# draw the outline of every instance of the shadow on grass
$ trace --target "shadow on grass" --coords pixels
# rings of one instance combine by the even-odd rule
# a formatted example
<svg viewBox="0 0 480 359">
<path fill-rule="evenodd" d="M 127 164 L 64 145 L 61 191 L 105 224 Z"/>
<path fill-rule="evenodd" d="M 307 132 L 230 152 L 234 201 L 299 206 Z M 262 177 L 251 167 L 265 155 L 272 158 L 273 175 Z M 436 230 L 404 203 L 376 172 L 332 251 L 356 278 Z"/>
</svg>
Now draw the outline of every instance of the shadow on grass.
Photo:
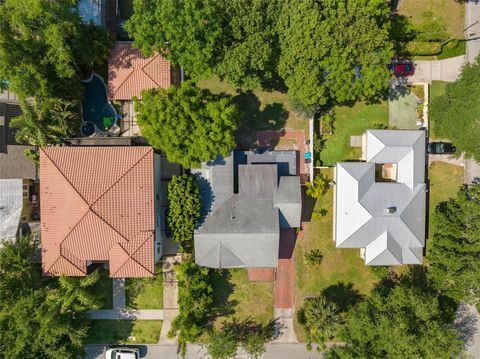
<svg viewBox="0 0 480 359">
<path fill-rule="evenodd" d="M 328 301 L 336 304 L 340 312 L 346 312 L 352 307 L 361 301 L 364 297 L 359 291 L 353 288 L 353 283 L 338 282 L 338 283 L 330 286 L 326 288 L 322 291 L 322 294 Z"/>
<path fill-rule="evenodd" d="M 285 327 L 276 319 L 272 319 L 267 324 L 263 324 L 254 320 L 254 319 L 250 317 L 242 320 L 233 317 L 230 321 L 223 321 L 223 331 L 226 332 L 234 333 L 241 338 L 246 338 L 253 334 L 259 335 L 264 338 L 265 342 L 277 339 L 281 335 L 281 331 Z"/>
<path fill-rule="evenodd" d="M 234 285 L 231 280 L 231 273 L 227 270 L 223 270 L 219 269 L 217 270 L 212 270 L 210 275 L 211 281 L 213 288 L 213 297 L 214 299 L 210 316 L 210 320 L 214 320 L 218 316 L 227 316 L 233 314 L 235 311 L 235 306 L 239 303 L 235 300 L 231 300 L 230 297 L 234 290 Z"/>
<path fill-rule="evenodd" d="M 247 91 L 245 92 L 241 92 L 236 96 L 234 97 L 234 101 L 238 106 L 241 112 L 240 124 L 238 132 L 238 148 L 244 150 L 248 150 L 256 147 L 256 135 L 257 131 L 277 131 L 283 129 L 289 114 L 282 103 L 277 103 L 269 104 L 261 108 L 261 104 L 257 96 L 251 91 Z M 270 146 L 274 147 L 277 143 L 271 143 Z"/>
</svg>

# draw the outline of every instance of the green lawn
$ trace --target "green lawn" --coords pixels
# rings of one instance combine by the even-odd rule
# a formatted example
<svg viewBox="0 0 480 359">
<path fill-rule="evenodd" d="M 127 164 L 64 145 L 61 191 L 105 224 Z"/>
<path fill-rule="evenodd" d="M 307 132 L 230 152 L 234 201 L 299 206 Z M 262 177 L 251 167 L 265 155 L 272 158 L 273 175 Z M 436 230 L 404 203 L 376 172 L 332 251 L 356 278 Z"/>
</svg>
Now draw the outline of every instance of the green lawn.
<svg viewBox="0 0 480 359">
<path fill-rule="evenodd" d="M 208 89 L 215 93 L 225 93 L 235 96 L 235 100 L 243 114 L 239 131 L 239 145 L 242 147 L 250 147 L 255 143 L 257 130 L 279 130 L 284 129 L 303 130 L 307 139 L 308 137 L 308 122 L 293 111 L 289 96 L 285 93 L 277 91 L 269 91 L 258 88 L 252 91 L 241 91 L 228 83 L 220 81 L 218 77 L 214 76 L 206 80 L 202 80 L 197 83 L 199 87 Z"/>
<path fill-rule="evenodd" d="M 219 326 L 225 319 L 234 317 L 241 319 L 251 318 L 258 322 L 266 324 L 273 319 L 273 282 L 249 282 L 246 269 L 232 269 L 217 271 L 213 281 L 214 289 L 214 303 L 216 316 L 215 321 L 215 326 Z"/>
<path fill-rule="evenodd" d="M 315 212 L 319 213 L 323 208 L 328 211 L 323 217 L 319 214 L 315 215 L 310 222 L 304 225 L 304 238 L 297 239 L 295 250 L 296 280 L 296 305 L 297 309 L 301 306 L 305 298 L 309 296 L 318 296 L 324 290 L 336 299 L 337 303 L 341 306 L 355 298 L 368 293 L 377 280 L 360 257 L 360 249 L 337 249 L 333 240 L 333 190 L 329 190 L 327 194 L 318 200 L 315 207 Z M 319 249 L 323 255 L 323 261 L 317 269 L 307 266 L 304 260 L 304 254 L 311 249 Z M 303 331 L 295 320 L 295 327 L 298 338 L 303 341 Z M 333 169 L 325 169 L 326 174 L 333 179 Z"/>
<path fill-rule="evenodd" d="M 358 103 L 351 107 L 344 106 L 340 107 L 335 107 L 334 133 L 331 135 L 323 135 L 326 140 L 325 146 L 320 153 L 320 159 L 323 166 L 334 166 L 338 161 L 358 160 L 361 153 L 361 149 L 350 147 L 350 136 L 363 134 L 366 129 L 371 129 L 377 124 L 388 126 L 388 102 L 384 101 L 380 103 L 367 105 L 363 103 Z"/>
<path fill-rule="evenodd" d="M 100 270 L 100 278 L 96 284 L 92 288 L 92 292 L 100 296 L 102 304 L 101 309 L 112 309 L 113 307 L 112 283 L 112 279 L 108 275 L 107 271 Z"/>
<path fill-rule="evenodd" d="M 139 309 L 163 309 L 163 275 L 161 263 L 157 263 L 155 270 L 155 276 L 152 278 L 128 278 L 125 280 L 125 284 L 126 306 L 130 308 Z"/>
<path fill-rule="evenodd" d="M 154 344 L 158 343 L 162 325 L 162 321 L 158 320 L 93 320 L 88 334 L 87 343 L 92 344 Z"/>
<path fill-rule="evenodd" d="M 430 86 L 430 101 L 436 97 L 441 96 L 445 94 L 448 83 L 443 81 L 433 81 L 431 85 Z M 435 132 L 435 125 L 433 121 L 429 118 L 429 137 L 433 140 L 440 139 L 438 135 Z"/>
<path fill-rule="evenodd" d="M 432 234 L 432 230 L 435 224 L 434 212 L 437 205 L 441 202 L 455 196 L 459 188 L 463 185 L 464 179 L 464 167 L 442 162 L 433 162 L 428 171 L 430 184 L 429 195 L 429 233 Z"/>
</svg>

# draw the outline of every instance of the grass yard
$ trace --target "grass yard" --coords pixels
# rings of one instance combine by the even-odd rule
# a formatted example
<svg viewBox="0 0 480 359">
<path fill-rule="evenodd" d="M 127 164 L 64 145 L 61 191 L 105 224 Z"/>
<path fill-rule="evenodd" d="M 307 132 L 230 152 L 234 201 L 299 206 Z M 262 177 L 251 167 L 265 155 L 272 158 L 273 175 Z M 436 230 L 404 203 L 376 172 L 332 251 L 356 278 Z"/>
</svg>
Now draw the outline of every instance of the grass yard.
<svg viewBox="0 0 480 359">
<path fill-rule="evenodd" d="M 229 318 L 235 317 L 241 320 L 251 318 L 258 322 L 265 324 L 273 319 L 273 282 L 249 282 L 246 269 L 218 270 L 213 282 L 214 288 L 214 305 L 216 309 L 216 316 L 214 325 L 218 326 L 225 320 Z"/>
<path fill-rule="evenodd" d="M 364 260 L 359 257 L 359 249 L 336 249 L 333 240 L 333 192 L 331 188 L 327 194 L 318 200 L 315 207 L 314 216 L 311 221 L 304 226 L 304 237 L 297 240 L 295 250 L 296 280 L 296 305 L 297 309 L 301 306 L 305 298 L 309 296 L 318 296 L 324 291 L 341 306 L 352 301 L 360 296 L 369 293 L 377 279 L 365 265 Z M 323 255 L 323 260 L 318 269 L 307 266 L 304 259 L 304 254 L 313 249 L 319 249 Z M 295 329 L 299 340 L 303 340 L 303 331 L 295 320 Z M 325 169 L 325 171 L 329 178 L 333 178 L 333 169 Z M 325 216 L 319 215 L 322 209 L 328 210 Z"/>
<path fill-rule="evenodd" d="M 438 161 L 439 162 L 433 162 L 429 168 L 428 174 L 430 183 L 429 196 L 429 236 L 431 237 L 433 227 L 435 224 L 434 212 L 436 207 L 439 203 L 455 196 L 459 188 L 463 185 L 464 179 L 464 168 L 460 166 Z"/>
<path fill-rule="evenodd" d="M 157 263 L 155 269 L 155 276 L 152 278 L 127 278 L 125 281 L 126 306 L 130 308 L 139 309 L 163 309 L 163 275 L 161 263 Z"/>
<path fill-rule="evenodd" d="M 92 344 L 157 344 L 159 339 L 162 325 L 162 321 L 158 320 L 93 320 L 88 335 L 87 343 Z"/>
<path fill-rule="evenodd" d="M 433 81 L 431 85 L 430 86 L 430 101 L 436 97 L 441 96 L 445 94 L 448 83 L 443 81 Z M 429 135 L 430 139 L 434 140 L 441 139 L 435 132 L 435 123 L 429 117 Z"/>
<path fill-rule="evenodd" d="M 351 107 L 344 106 L 340 107 L 335 107 L 334 133 L 331 135 L 324 135 L 325 143 L 325 147 L 320 150 L 320 159 L 323 166 L 334 166 L 338 161 L 358 160 L 360 156 L 361 152 L 360 148 L 354 148 L 350 147 L 350 136 L 363 134 L 366 129 L 372 129 L 377 123 L 388 127 L 388 102 L 384 101 L 380 103 L 368 105 L 364 103 L 358 103 Z"/>
<path fill-rule="evenodd" d="M 92 288 L 92 292 L 100 296 L 102 304 L 101 309 L 112 309 L 113 307 L 112 279 L 108 276 L 108 272 L 100 269 L 100 277 L 98 281 Z"/>
<path fill-rule="evenodd" d="M 420 25 L 428 20 L 432 20 L 444 27 L 449 37 L 453 36 L 458 39 L 463 39 L 464 35 L 462 31 L 465 23 L 464 19 L 465 5 L 452 0 L 401 0 L 398 9 L 398 13 L 409 18 L 414 26 Z"/>
<path fill-rule="evenodd" d="M 245 147 L 251 147 L 255 142 L 256 131 L 261 130 L 277 130 L 286 129 L 303 130 L 307 139 L 308 137 L 308 121 L 292 111 L 292 105 L 289 96 L 285 93 L 277 91 L 268 91 L 258 88 L 252 91 L 241 91 L 228 83 L 220 81 L 218 77 L 214 76 L 209 79 L 198 81 L 198 87 L 205 88 L 215 93 L 225 93 L 235 96 L 235 100 L 243 114 L 240 127 L 239 145 Z"/>
</svg>

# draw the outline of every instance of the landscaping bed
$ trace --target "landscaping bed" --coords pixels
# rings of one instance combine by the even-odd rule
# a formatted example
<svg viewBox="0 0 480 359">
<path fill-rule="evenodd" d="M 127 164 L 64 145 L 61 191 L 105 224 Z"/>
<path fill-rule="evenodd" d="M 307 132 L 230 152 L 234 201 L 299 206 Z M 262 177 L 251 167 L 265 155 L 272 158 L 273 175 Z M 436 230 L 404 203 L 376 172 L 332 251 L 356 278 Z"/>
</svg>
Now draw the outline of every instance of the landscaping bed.
<svg viewBox="0 0 480 359">
<path fill-rule="evenodd" d="M 324 196 L 317 200 L 311 221 L 304 224 L 304 235 L 297 239 L 295 250 L 296 282 L 295 295 L 296 310 L 300 307 L 306 297 L 319 295 L 326 289 L 330 295 L 346 302 L 368 293 L 376 282 L 376 278 L 360 257 L 360 249 L 337 249 L 333 240 L 333 190 L 329 189 Z M 319 249 L 323 257 L 322 263 L 317 268 L 306 265 L 304 254 L 313 249 Z M 294 325 L 298 340 L 303 340 L 303 331 L 295 319 Z M 333 180 L 333 169 L 322 169 L 323 173 Z"/>
<path fill-rule="evenodd" d="M 162 321 L 158 320 L 93 320 L 88 334 L 87 343 L 92 344 L 157 344 L 159 340 L 162 325 Z"/>
<path fill-rule="evenodd" d="M 338 106 L 334 108 L 333 134 L 326 134 L 321 137 L 324 143 L 320 149 L 320 161 L 322 166 L 333 166 L 339 161 L 358 160 L 361 155 L 361 148 L 350 147 L 350 137 L 362 135 L 366 129 L 370 129 L 378 127 L 388 127 L 388 101 L 384 101 L 374 104 L 358 103 L 351 107 L 345 106 Z"/>
<path fill-rule="evenodd" d="M 155 269 L 155 275 L 151 278 L 126 278 L 125 283 L 125 292 L 126 306 L 130 308 L 139 309 L 163 309 L 163 272 L 161 263 L 157 263 Z"/>
<path fill-rule="evenodd" d="M 91 289 L 92 292 L 99 296 L 102 303 L 101 309 L 112 309 L 113 307 L 112 279 L 108 275 L 108 271 L 101 269 L 99 269 L 100 274 L 100 278 Z"/>
</svg>

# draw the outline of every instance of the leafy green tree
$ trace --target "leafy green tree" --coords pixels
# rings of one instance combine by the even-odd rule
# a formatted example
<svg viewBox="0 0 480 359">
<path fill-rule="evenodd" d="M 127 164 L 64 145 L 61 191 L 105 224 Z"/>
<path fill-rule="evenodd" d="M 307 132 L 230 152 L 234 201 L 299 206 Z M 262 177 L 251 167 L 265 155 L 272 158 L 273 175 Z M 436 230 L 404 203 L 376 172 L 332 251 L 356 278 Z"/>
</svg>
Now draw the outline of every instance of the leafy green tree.
<svg viewBox="0 0 480 359">
<path fill-rule="evenodd" d="M 429 264 L 427 275 L 439 292 L 458 301 L 463 300 L 476 303 L 480 298 L 480 184 L 475 184 L 461 189 L 455 198 L 439 204 L 435 210 L 435 225 L 433 229 L 433 237 L 430 250 L 427 257 Z"/>
<path fill-rule="evenodd" d="M 201 267 L 196 264 L 192 257 L 185 260 L 180 264 L 175 267 L 178 283 L 178 297 L 179 313 L 172 323 L 171 329 L 167 335 L 171 338 L 178 334 L 177 341 L 183 357 L 185 357 L 187 343 L 195 340 L 205 331 L 205 324 L 208 318 L 209 312 L 213 302 L 213 288 L 210 282 L 209 269 L 205 267 Z"/>
<path fill-rule="evenodd" d="M 169 161 L 178 163 L 187 168 L 200 166 L 201 162 L 215 159 L 218 155 L 227 156 L 235 146 L 235 132 L 239 122 L 239 111 L 230 98 L 215 95 L 207 90 L 203 90 L 197 87 L 192 82 L 182 82 L 180 89 L 172 86 L 167 90 L 161 89 L 150 90 L 142 92 L 142 100 L 135 100 L 135 108 L 138 113 L 137 120 L 143 135 L 153 147 L 164 152 Z"/>
<path fill-rule="evenodd" d="M 480 161 L 480 148 L 479 144 L 480 132 L 480 104 L 478 100 L 480 93 L 480 89 L 478 85 L 480 78 L 480 64 L 478 58 L 476 63 L 471 65 L 466 65 L 463 69 L 459 79 L 456 82 L 448 84 L 444 95 L 433 98 L 429 107 L 429 115 L 430 119 L 434 125 L 434 132 L 437 137 L 448 139 L 457 147 L 457 154 L 463 153 L 468 157 L 473 156 L 475 160 Z"/>
<path fill-rule="evenodd" d="M 334 303 L 328 302 L 324 296 L 306 299 L 303 305 L 297 313 L 297 319 L 299 323 L 303 327 L 308 350 L 312 350 L 312 342 L 318 344 L 317 350 L 325 349 L 325 341 L 333 338 L 340 326 L 340 317 L 338 309 Z"/>
<path fill-rule="evenodd" d="M 81 122 L 77 103 L 59 98 L 47 98 L 45 99 L 34 99 L 32 106 L 26 102 L 22 104 L 22 114 L 12 119 L 10 125 L 13 128 L 17 129 L 16 134 L 16 141 L 20 143 L 24 143 L 32 145 L 37 145 L 42 147 L 47 146 L 59 145 L 62 138 L 70 137 L 77 133 Z"/>
<path fill-rule="evenodd" d="M 227 359 L 234 358 L 237 354 L 238 340 L 235 334 L 231 332 L 220 331 L 213 329 L 209 337 L 208 342 L 206 346 L 207 352 L 211 357 L 213 359 Z"/>
<path fill-rule="evenodd" d="M 179 2 L 175 0 L 135 0 L 133 4 L 133 15 L 126 24 L 127 31 L 134 39 L 134 45 L 147 55 L 157 52 L 161 53 L 174 63 L 182 66 L 191 77 L 195 78 L 208 76 L 221 57 L 223 52 L 225 20 L 224 11 L 225 2 L 213 0 L 186 0 Z"/>
<path fill-rule="evenodd" d="M 391 41 L 389 37 L 389 4 L 382 0 L 327 0 L 323 1 L 309 0 L 303 1 L 289 0 L 284 2 L 278 25 L 281 49 L 278 70 L 289 90 L 290 95 L 308 105 L 324 105 L 331 99 L 339 103 L 378 98 L 387 88 L 390 75 L 386 67 L 393 54 Z"/>
<path fill-rule="evenodd" d="M 23 358 L 27 359 L 46 358 L 76 358 L 83 355 L 90 321 L 85 310 L 98 308 L 97 297 L 88 289 L 98 280 L 98 275 L 89 276 L 82 278 L 51 278 L 42 276 L 40 266 L 32 262 L 36 249 L 36 244 L 30 237 L 24 237 L 11 241 L 4 241 L 0 250 L 0 358 Z"/>
<path fill-rule="evenodd" d="M 364 301 L 358 304 L 349 314 L 345 325 L 338 338 L 346 343 L 343 347 L 335 347 L 327 351 L 326 358 L 419 358 L 431 359 L 456 357 L 462 351 L 462 343 L 459 339 L 456 331 L 442 321 L 438 302 L 435 296 L 426 293 L 417 287 L 411 286 L 398 285 L 386 293 L 381 291 L 375 291 Z"/>
<path fill-rule="evenodd" d="M 329 184 L 330 180 L 327 176 L 327 175 L 321 173 L 317 175 L 316 175 L 313 180 L 312 182 L 306 182 L 306 194 L 311 197 L 317 199 L 321 198 L 324 194 L 326 194 L 329 188 Z"/>
<path fill-rule="evenodd" d="M 190 175 L 185 174 L 181 176 L 173 176 L 168 185 L 168 191 L 169 209 L 167 221 L 172 231 L 173 239 L 180 244 L 181 251 L 191 252 L 192 248 L 194 230 L 200 217 L 200 191 L 194 177 Z"/>
</svg>

